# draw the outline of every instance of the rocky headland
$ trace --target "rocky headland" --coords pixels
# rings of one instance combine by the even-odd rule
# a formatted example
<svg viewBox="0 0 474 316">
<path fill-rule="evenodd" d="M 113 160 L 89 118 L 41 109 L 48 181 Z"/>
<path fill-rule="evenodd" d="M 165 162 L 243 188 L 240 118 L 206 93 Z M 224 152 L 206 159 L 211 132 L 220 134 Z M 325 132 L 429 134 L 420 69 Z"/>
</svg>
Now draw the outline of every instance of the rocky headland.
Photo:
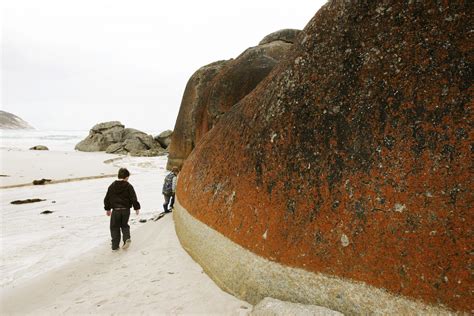
<svg viewBox="0 0 474 316">
<path fill-rule="evenodd" d="M 281 58 L 269 56 L 273 49 L 260 45 L 245 52 L 235 60 L 214 63 L 198 70 L 188 82 L 171 144 L 169 165 L 184 164 L 178 183 L 175 218 L 177 232 L 182 244 L 222 288 L 254 304 L 268 295 L 283 300 L 323 306 L 349 314 L 445 314 L 451 311 L 470 313 L 473 309 L 471 271 L 473 214 L 472 209 L 472 134 L 473 76 L 472 5 L 467 2 L 410 1 L 406 2 L 362 2 L 334 0 L 324 5 L 292 43 L 277 41 Z M 264 71 L 241 71 L 242 64 L 250 66 L 260 58 Z M 250 62 L 242 59 L 251 55 Z"/>
<path fill-rule="evenodd" d="M 111 121 L 97 124 L 90 130 L 89 135 L 75 146 L 75 149 L 80 151 L 91 152 L 105 151 L 106 153 L 119 154 L 129 154 L 133 156 L 157 156 L 166 154 L 172 132 L 168 131 L 162 133 L 155 139 L 150 135 L 138 130 L 131 128 L 127 128 L 118 121 Z"/>
<path fill-rule="evenodd" d="M 0 129 L 34 129 L 31 125 L 19 117 L 11 113 L 4 111 L 0 110 Z"/>
</svg>

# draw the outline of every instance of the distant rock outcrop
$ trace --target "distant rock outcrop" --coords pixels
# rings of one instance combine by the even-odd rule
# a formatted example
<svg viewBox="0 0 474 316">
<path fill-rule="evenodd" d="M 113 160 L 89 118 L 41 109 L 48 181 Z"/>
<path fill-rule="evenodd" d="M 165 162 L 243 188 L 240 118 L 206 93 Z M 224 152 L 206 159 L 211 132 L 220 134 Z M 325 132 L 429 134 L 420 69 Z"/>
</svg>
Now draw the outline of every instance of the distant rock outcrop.
<svg viewBox="0 0 474 316">
<path fill-rule="evenodd" d="M 257 46 L 249 48 L 236 58 L 226 61 L 219 61 L 200 68 L 189 80 L 184 93 L 169 150 L 168 168 L 181 165 L 201 138 L 214 126 L 221 116 L 228 111 L 251 91 L 266 77 L 279 61 L 284 57 L 291 47 L 298 30 L 282 30 L 265 37 L 266 41 Z"/>
<path fill-rule="evenodd" d="M 22 119 L 15 115 L 11 113 L 4 111 L 0 110 L 0 129 L 34 129 L 32 126 Z"/>
<path fill-rule="evenodd" d="M 106 151 L 107 153 L 120 154 L 127 154 L 129 153 L 134 156 L 156 156 L 165 154 L 166 152 L 161 146 L 159 142 L 155 141 L 152 136 L 138 130 L 131 128 L 125 128 L 124 125 L 117 121 L 113 121 L 109 122 L 106 122 L 95 125 L 90 131 L 88 137 L 76 145 L 75 150 L 90 152 L 101 151 Z"/>
<path fill-rule="evenodd" d="M 224 115 L 200 141 L 186 161 L 180 173 L 174 214 L 179 238 L 191 254 L 222 287 L 252 303 L 266 296 L 329 307 L 347 314 L 440 314 L 452 310 L 472 314 L 473 193 L 472 161 L 473 77 L 472 1 L 352 1 L 334 0 L 328 2 L 308 24 L 287 56 L 255 89 Z M 202 228 L 190 231 L 191 224 Z M 215 253 L 226 253 L 220 259 Z"/>
</svg>

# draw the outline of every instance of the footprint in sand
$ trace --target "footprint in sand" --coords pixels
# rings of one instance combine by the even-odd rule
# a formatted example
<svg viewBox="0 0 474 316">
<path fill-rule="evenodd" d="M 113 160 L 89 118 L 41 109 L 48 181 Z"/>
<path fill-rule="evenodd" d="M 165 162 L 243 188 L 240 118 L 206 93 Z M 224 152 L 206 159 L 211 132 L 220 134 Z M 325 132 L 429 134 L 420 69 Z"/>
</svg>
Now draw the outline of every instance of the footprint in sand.
<svg viewBox="0 0 474 316">
<path fill-rule="evenodd" d="M 108 302 L 108 300 L 102 300 L 98 302 L 96 302 L 96 306 L 100 307 L 102 304 L 103 306 L 103 304 Z"/>
</svg>

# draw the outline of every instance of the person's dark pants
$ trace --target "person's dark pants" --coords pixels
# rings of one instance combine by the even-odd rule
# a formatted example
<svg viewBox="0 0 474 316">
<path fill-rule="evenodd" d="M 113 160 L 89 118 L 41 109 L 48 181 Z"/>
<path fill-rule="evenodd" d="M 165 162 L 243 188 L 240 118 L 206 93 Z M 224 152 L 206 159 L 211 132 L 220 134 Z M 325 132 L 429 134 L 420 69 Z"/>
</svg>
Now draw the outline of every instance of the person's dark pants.
<svg viewBox="0 0 474 316">
<path fill-rule="evenodd" d="M 112 249 L 118 249 L 120 244 L 121 238 L 121 232 L 123 236 L 123 243 L 130 238 L 130 227 L 128 223 L 130 215 L 130 209 L 113 209 L 110 220 L 110 228 L 112 240 Z"/>
<path fill-rule="evenodd" d="M 164 211 L 167 212 L 171 210 L 173 208 L 175 199 L 175 194 L 164 194 L 164 197 L 165 201 L 163 205 Z"/>
</svg>

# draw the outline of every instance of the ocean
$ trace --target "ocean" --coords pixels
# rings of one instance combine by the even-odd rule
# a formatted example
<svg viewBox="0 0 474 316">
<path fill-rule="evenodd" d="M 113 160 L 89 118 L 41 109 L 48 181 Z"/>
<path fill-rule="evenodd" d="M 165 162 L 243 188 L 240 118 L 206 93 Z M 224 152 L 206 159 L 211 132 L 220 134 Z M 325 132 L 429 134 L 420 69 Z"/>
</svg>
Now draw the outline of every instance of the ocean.
<svg viewBox="0 0 474 316">
<path fill-rule="evenodd" d="M 75 145 L 88 136 L 90 130 L 10 130 L 0 129 L 0 148 L 28 149 L 37 145 L 43 145 L 52 151 L 74 151 Z M 143 131 L 154 136 L 159 134 L 159 132 L 149 131 Z"/>
<path fill-rule="evenodd" d="M 85 138 L 89 134 L 89 130 L 75 131 L 45 130 L 0 130 L 0 148 L 7 148 L 28 149 L 37 145 L 43 145 L 49 148 L 49 150 L 56 151 L 74 151 L 75 145 Z"/>
</svg>

